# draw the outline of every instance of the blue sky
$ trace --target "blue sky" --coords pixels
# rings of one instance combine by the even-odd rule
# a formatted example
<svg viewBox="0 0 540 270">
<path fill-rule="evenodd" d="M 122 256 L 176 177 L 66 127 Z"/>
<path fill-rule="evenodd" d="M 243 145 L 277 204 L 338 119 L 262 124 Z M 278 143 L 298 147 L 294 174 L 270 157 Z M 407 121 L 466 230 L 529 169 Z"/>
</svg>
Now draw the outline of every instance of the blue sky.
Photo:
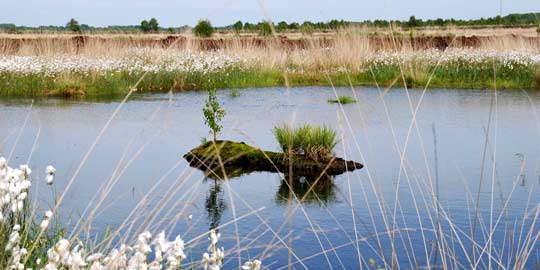
<svg viewBox="0 0 540 270">
<path fill-rule="evenodd" d="M 419 18 L 474 18 L 496 16 L 502 9 L 502 14 L 533 12 L 540 12 L 540 0 L 497 0 L 336 0 L 149 0 L 0 0 L 0 22 L 31 26 L 46 25 L 64 25 L 72 16 L 82 23 L 97 26 L 139 24 L 142 19 L 156 17 L 162 26 L 194 25 L 201 18 L 208 18 L 216 25 L 228 25 L 237 20 L 256 22 L 263 20 L 266 12 L 273 21 L 326 21 L 332 19 L 343 19 L 353 21 L 360 21 L 370 19 L 407 19 L 411 14 Z M 260 6 L 263 1 L 264 9 Z"/>
</svg>

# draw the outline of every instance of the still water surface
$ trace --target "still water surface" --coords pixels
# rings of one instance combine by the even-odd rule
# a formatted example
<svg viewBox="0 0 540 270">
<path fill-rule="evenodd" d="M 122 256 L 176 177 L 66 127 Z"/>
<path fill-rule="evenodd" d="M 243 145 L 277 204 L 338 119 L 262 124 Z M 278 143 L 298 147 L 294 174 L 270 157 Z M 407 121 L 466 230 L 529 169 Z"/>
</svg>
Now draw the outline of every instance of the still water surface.
<svg viewBox="0 0 540 270">
<path fill-rule="evenodd" d="M 186 241 L 220 225 L 229 269 L 235 266 L 239 254 L 243 260 L 263 257 L 264 264 L 273 269 L 286 268 L 289 261 L 298 269 L 333 269 L 384 266 L 385 259 L 390 266 L 392 253 L 391 236 L 393 231 L 397 261 L 403 270 L 442 262 L 434 258 L 436 218 L 435 193 L 440 197 L 439 219 L 443 228 L 445 252 L 458 258 L 456 268 L 465 267 L 471 246 L 470 237 L 479 182 L 482 177 L 476 240 L 481 250 L 493 229 L 493 248 L 499 251 L 496 261 L 506 265 L 513 251 L 525 244 L 517 240 L 532 228 L 533 237 L 539 226 L 532 223 L 539 198 L 540 133 L 537 112 L 540 106 L 540 94 L 520 91 L 500 91 L 495 99 L 492 91 L 454 90 L 427 90 L 418 111 L 415 124 L 411 126 L 412 112 L 420 101 L 422 92 L 417 90 L 392 89 L 383 95 L 375 88 L 335 89 L 339 95 L 357 95 L 359 102 L 342 106 L 327 103 L 335 94 L 333 88 L 307 87 L 287 90 L 283 88 L 241 90 L 239 97 L 232 97 L 229 90 L 218 91 L 219 99 L 227 113 L 221 138 L 247 142 L 267 150 L 279 150 L 272 134 L 272 127 L 285 122 L 325 124 L 340 130 L 341 143 L 336 147 L 336 155 L 366 164 L 364 169 L 335 177 L 306 198 L 299 210 L 296 199 L 305 195 L 307 183 L 295 185 L 295 193 L 290 192 L 281 174 L 258 172 L 231 179 L 227 183 L 205 178 L 202 172 L 189 166 L 182 156 L 209 135 L 203 121 L 201 109 L 206 97 L 206 92 L 184 92 L 170 96 L 166 94 L 138 95 L 125 104 L 106 130 L 70 188 L 61 208 L 61 222 L 74 229 L 80 219 L 90 222 L 92 235 L 99 237 L 107 228 L 116 229 L 135 220 L 136 228 L 146 228 L 155 232 L 164 229 L 172 235 L 181 234 Z M 119 104 L 119 100 L 98 101 L 7 99 L 0 99 L 0 154 L 10 157 L 11 166 L 28 162 L 34 171 L 34 195 L 40 208 L 44 210 L 53 203 L 51 196 L 64 190 L 90 147 Z M 58 169 L 54 191 L 43 183 L 45 167 L 50 163 Z M 193 247 L 192 260 L 196 260 L 206 246 L 204 241 Z M 529 244 L 532 254 L 528 261 L 530 266 L 536 262 L 536 246 Z M 100 206 L 89 221 L 90 213 L 101 200 Z M 485 253 L 479 264 L 486 266 L 488 260 Z M 401 162 L 399 153 L 405 148 L 405 157 Z M 237 234 L 242 248 L 237 252 Z M 504 204 L 507 210 L 501 215 Z"/>
</svg>

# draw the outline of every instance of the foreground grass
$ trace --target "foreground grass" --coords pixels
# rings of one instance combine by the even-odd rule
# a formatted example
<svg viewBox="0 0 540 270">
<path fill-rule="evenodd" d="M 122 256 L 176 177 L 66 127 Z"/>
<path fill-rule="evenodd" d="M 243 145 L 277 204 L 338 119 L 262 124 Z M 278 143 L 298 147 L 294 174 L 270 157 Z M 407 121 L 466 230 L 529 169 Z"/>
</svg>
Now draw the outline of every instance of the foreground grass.
<svg viewBox="0 0 540 270">
<path fill-rule="evenodd" d="M 119 248 L 101 248 L 97 252 L 96 247 L 103 243 L 90 244 L 84 241 L 84 234 L 76 235 L 71 239 L 64 238 L 65 234 L 56 221 L 55 213 L 56 207 L 46 211 L 41 220 L 36 214 L 37 208 L 28 195 L 32 184 L 30 176 L 32 170 L 26 165 L 21 165 L 19 169 L 8 166 L 7 159 L 0 156 L 0 211 L 0 269 L 21 269 L 62 270 L 131 269 L 194 269 L 197 262 L 188 263 L 185 268 L 182 263 L 188 258 L 184 250 L 186 244 L 179 235 L 170 242 L 164 231 L 155 235 L 147 231 L 138 234 L 136 243 L 132 245 L 128 242 L 121 244 Z M 208 253 L 203 253 L 201 264 L 204 269 L 221 269 L 225 256 L 224 248 L 216 246 L 221 235 L 212 229 L 209 233 L 210 244 L 207 249 Z M 261 266 L 261 260 L 254 260 L 245 262 L 241 269 L 249 270 L 259 270 Z M 56 170 L 50 165 L 46 171 L 46 183 L 52 186 Z"/>
<path fill-rule="evenodd" d="M 198 72 L 187 73 L 162 71 L 147 74 L 139 85 L 137 90 L 143 92 L 165 92 L 171 90 L 203 90 L 213 88 L 230 88 L 269 87 L 282 86 L 287 83 L 291 86 L 309 86 L 313 85 L 322 86 L 397 86 L 439 88 L 484 89 L 492 88 L 496 85 L 498 89 L 540 89 L 540 67 L 530 66 L 508 68 L 487 63 L 474 65 L 448 65 L 436 67 L 422 65 L 401 67 L 397 66 L 368 66 L 364 69 L 347 71 L 342 70 L 334 71 L 328 70 L 292 71 L 284 72 L 278 69 L 260 68 L 233 68 L 208 73 Z M 0 95 L 5 96 L 39 97 L 50 96 L 113 96 L 125 94 L 141 77 L 143 73 L 118 72 L 109 74 L 66 73 L 53 76 L 47 76 L 43 74 L 23 74 L 3 72 L 0 76 Z"/>
</svg>

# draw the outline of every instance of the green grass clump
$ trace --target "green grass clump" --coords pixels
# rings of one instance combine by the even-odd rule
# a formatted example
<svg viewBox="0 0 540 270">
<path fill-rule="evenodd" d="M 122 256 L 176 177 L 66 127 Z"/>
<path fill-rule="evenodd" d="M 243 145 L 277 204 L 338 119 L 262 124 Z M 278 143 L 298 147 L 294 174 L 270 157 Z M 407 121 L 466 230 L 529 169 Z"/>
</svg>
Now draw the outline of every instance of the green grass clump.
<svg viewBox="0 0 540 270">
<path fill-rule="evenodd" d="M 314 126 L 307 124 L 294 128 L 289 125 L 283 124 L 285 125 L 274 127 L 273 132 L 277 141 L 280 146 L 282 151 L 286 153 L 290 153 L 294 155 L 304 155 L 316 160 L 330 158 L 332 155 L 333 150 L 338 143 L 336 131 L 326 126 Z"/>
<path fill-rule="evenodd" d="M 230 93 L 230 96 L 234 98 L 235 97 L 239 97 L 240 95 L 240 93 L 238 89 L 232 89 Z"/>
<path fill-rule="evenodd" d="M 354 98 L 349 96 L 339 96 L 338 99 L 328 99 L 328 103 L 335 103 L 344 104 L 355 103 L 358 101 Z"/>
</svg>

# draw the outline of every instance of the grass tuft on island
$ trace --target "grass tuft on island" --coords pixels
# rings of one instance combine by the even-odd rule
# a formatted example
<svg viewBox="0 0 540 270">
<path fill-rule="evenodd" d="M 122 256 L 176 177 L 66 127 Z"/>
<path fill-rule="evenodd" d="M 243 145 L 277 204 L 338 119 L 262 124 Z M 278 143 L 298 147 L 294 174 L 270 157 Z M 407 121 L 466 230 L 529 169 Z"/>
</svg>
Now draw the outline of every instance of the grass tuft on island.
<svg viewBox="0 0 540 270">
<path fill-rule="evenodd" d="M 354 98 L 349 96 L 338 96 L 338 98 L 336 99 L 328 99 L 328 103 L 345 104 L 355 103 L 358 101 Z"/>
<path fill-rule="evenodd" d="M 300 156 L 305 156 L 314 160 L 327 160 L 333 156 L 333 150 L 338 142 L 336 131 L 326 126 L 314 126 L 307 124 L 297 127 L 286 124 L 280 126 L 274 127 L 273 132 L 276 139 L 282 151 L 291 155 Z"/>
</svg>

